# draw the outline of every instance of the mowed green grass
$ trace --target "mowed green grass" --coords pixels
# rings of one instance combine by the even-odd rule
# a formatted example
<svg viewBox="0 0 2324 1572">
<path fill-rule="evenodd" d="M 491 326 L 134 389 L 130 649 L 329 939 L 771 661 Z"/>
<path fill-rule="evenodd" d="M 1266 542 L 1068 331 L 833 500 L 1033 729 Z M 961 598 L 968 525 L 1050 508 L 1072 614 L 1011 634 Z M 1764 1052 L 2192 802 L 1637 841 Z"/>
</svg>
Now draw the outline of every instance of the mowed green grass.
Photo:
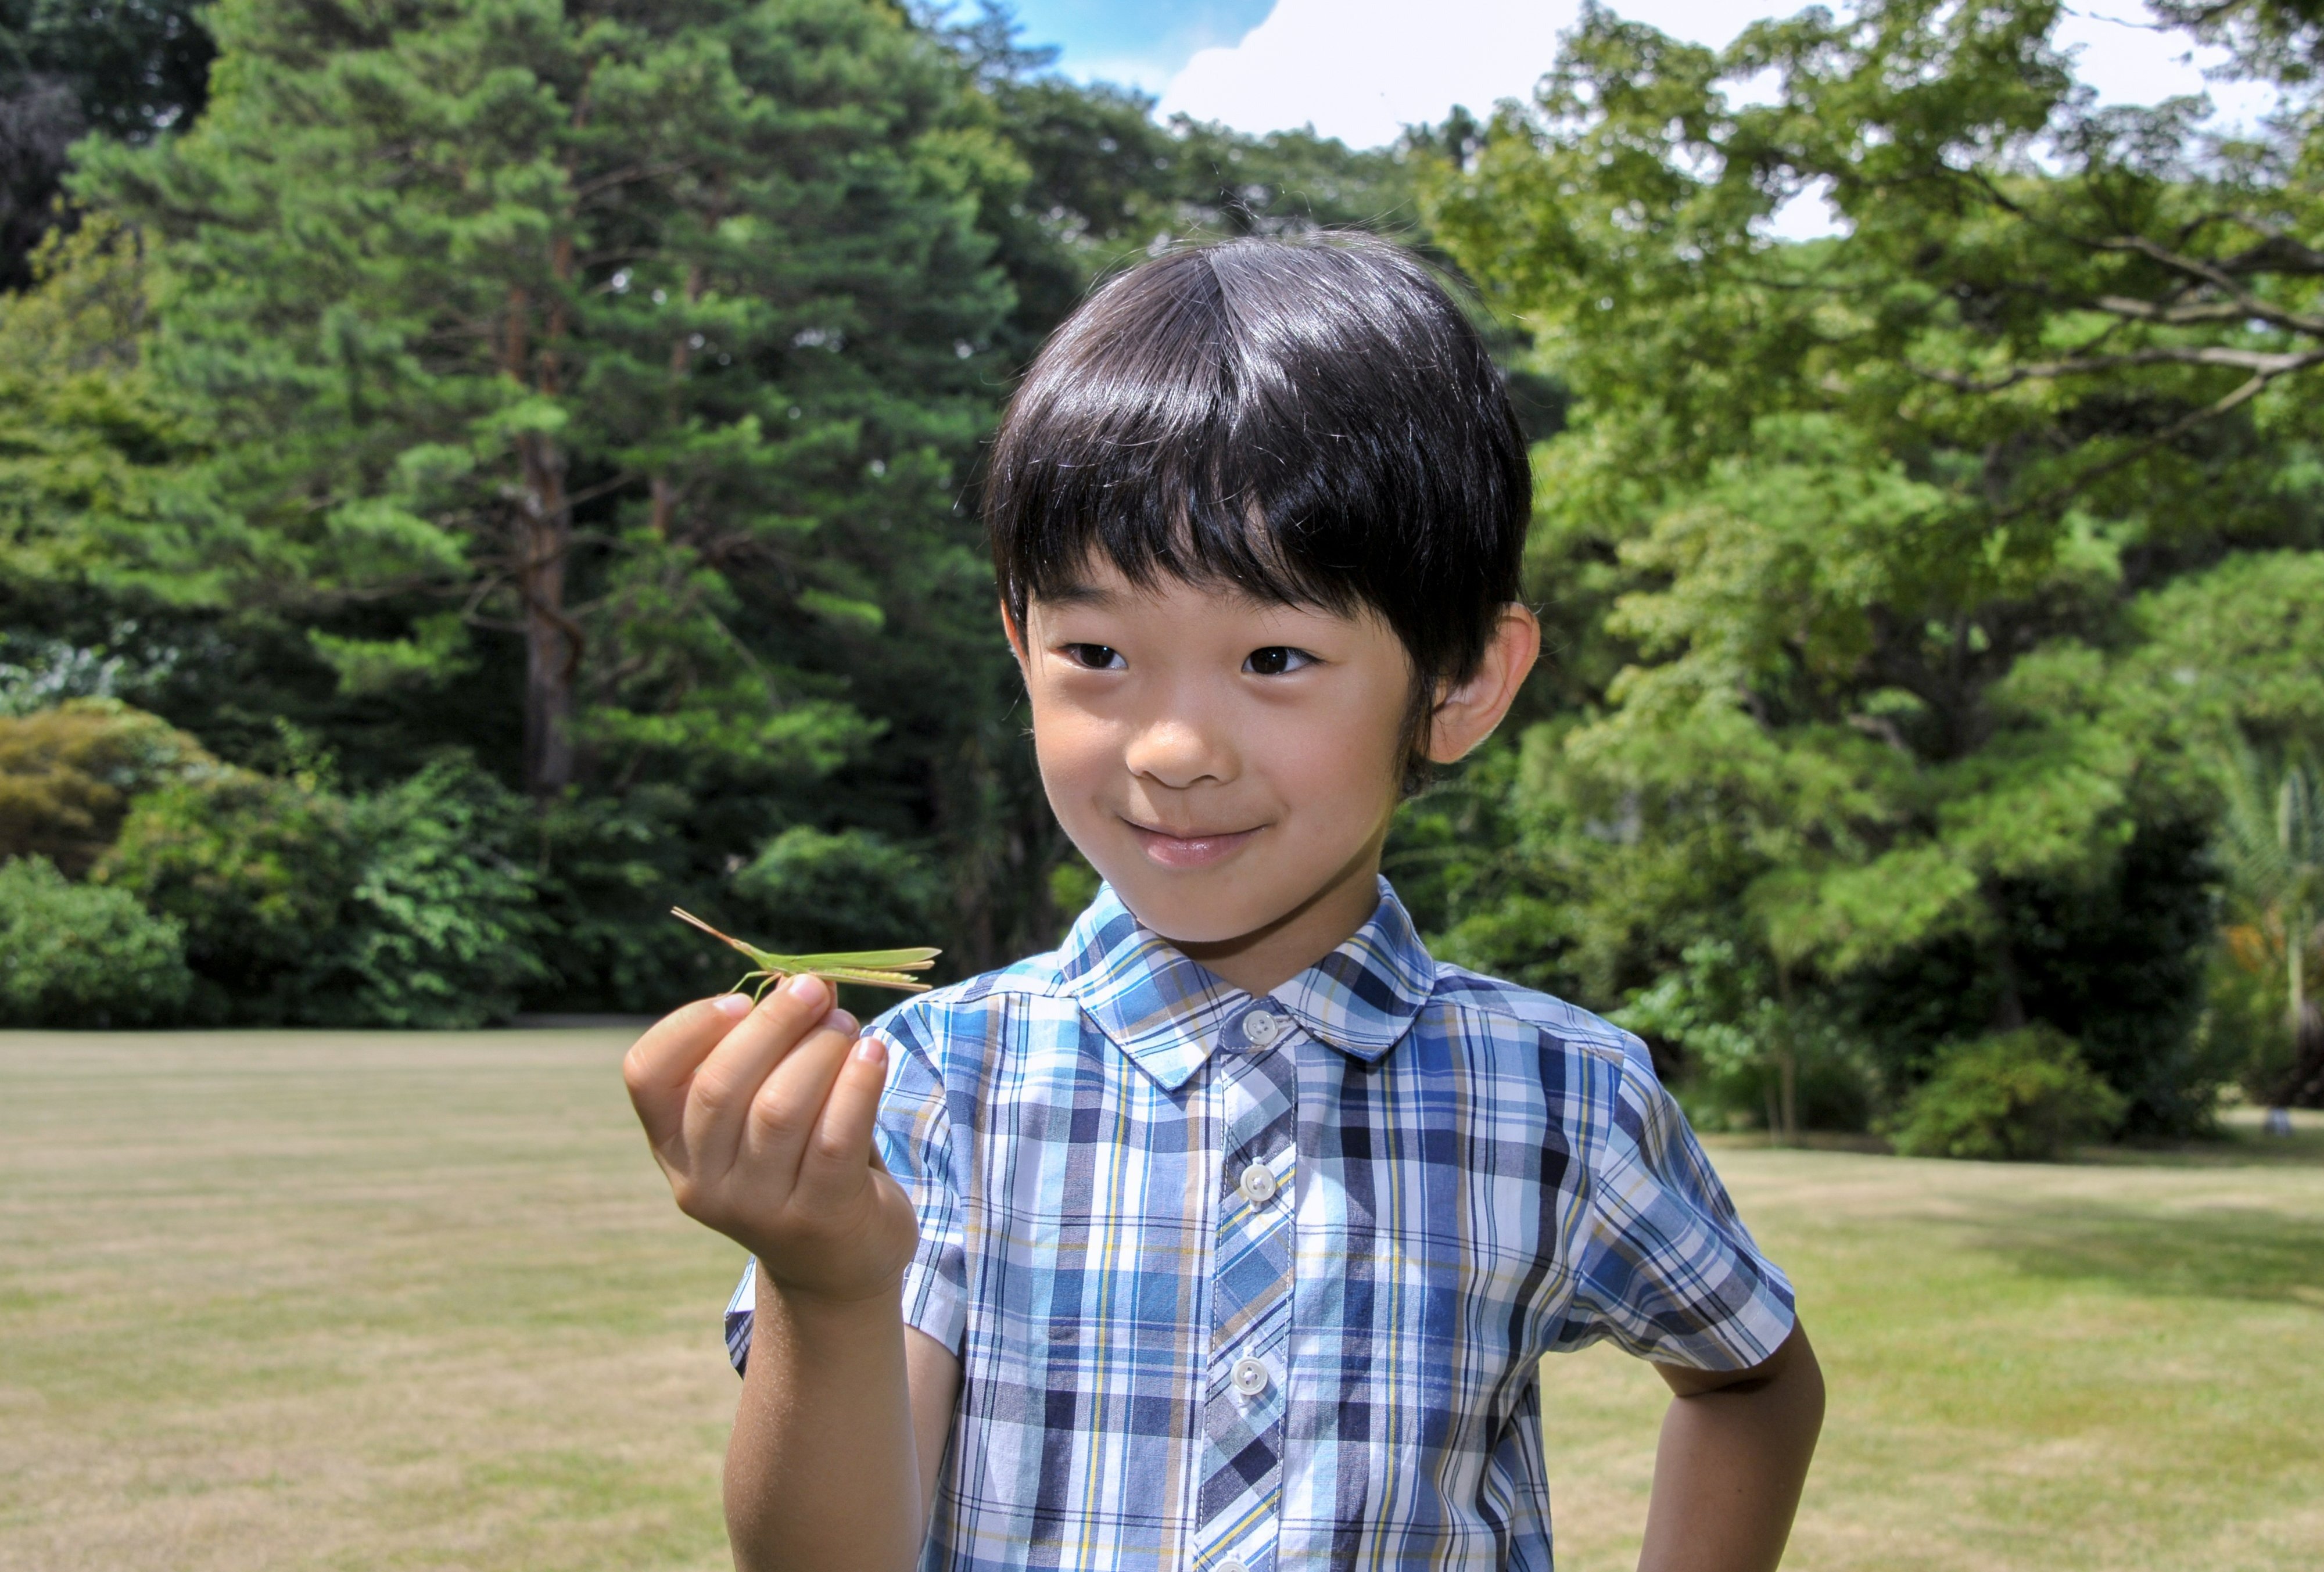
<svg viewBox="0 0 2324 1572">
<path fill-rule="evenodd" d="M 736 1384 L 724 1366 L 716 1320 L 740 1255 L 677 1216 L 632 1126 L 616 1075 L 622 1032 L 516 1032 L 479 1034 L 0 1034 L 0 1568 L 715 1567 L 726 1565 L 716 1475 Z M 1788 1566 L 1809 1568 L 2316 1568 L 2324 1546 L 2324 1131 L 2293 1143 L 2085 1166 L 1982 1166 L 1720 1145 L 1715 1154 L 1756 1231 L 1794 1275 L 1833 1385 L 1831 1417 Z M 1563 1567 L 1585 1572 L 1632 1564 L 1662 1398 L 1650 1371 L 1600 1348 L 1548 1365 L 1545 1409 Z"/>
</svg>

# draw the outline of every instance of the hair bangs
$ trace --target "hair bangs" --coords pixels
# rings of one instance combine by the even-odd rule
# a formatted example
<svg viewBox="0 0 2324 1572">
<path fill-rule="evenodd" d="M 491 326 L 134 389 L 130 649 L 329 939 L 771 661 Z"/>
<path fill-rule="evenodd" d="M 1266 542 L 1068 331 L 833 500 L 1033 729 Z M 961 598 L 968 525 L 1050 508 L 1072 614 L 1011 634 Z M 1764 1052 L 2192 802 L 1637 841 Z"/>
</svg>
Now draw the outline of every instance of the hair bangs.
<svg viewBox="0 0 2324 1572">
<path fill-rule="evenodd" d="M 1531 488 L 1524 446 L 1507 394 L 1473 326 L 1414 257 L 1383 242 L 1335 237 L 1312 242 L 1241 240 L 1171 253 L 1111 280 L 1056 331 L 1027 373 L 995 437 L 982 498 L 1002 594 L 1020 621 L 1033 599 L 1067 595 L 1101 560 L 1142 588 L 1167 578 L 1226 588 L 1259 601 L 1381 616 L 1410 654 L 1416 680 L 1430 686 L 1472 673 L 1501 608 L 1515 599 Z"/>
</svg>

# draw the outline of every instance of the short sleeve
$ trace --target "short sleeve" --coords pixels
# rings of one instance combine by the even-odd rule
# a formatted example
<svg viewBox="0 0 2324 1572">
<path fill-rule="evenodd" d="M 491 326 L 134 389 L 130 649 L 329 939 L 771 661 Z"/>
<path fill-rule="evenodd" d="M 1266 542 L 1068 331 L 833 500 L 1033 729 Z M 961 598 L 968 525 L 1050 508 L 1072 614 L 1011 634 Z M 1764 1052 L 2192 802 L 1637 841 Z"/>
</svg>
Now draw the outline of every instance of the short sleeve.
<svg viewBox="0 0 2324 1572">
<path fill-rule="evenodd" d="M 1590 1156 L 1573 1266 L 1575 1291 L 1555 1347 L 1567 1351 L 1606 1338 L 1633 1355 L 1670 1365 L 1710 1370 L 1746 1369 L 1770 1357 L 1790 1335 L 1795 1320 L 1793 1289 L 1784 1274 L 1759 1252 L 1680 1109 L 1655 1077 L 1642 1044 L 1633 1043 L 1613 1089 L 1602 1139 Z"/>
<path fill-rule="evenodd" d="M 890 1075 L 873 1135 L 880 1160 L 914 1203 L 919 1239 L 902 1284 L 902 1319 L 957 1354 L 962 1347 L 965 1320 L 965 1269 L 959 1200 L 954 1179 L 950 1121 L 943 1084 L 922 1038 L 899 1011 L 874 1022 L 865 1034 L 880 1038 L 889 1049 Z M 724 1335 L 730 1359 L 739 1374 L 746 1368 L 755 1309 L 755 1262 L 748 1263 L 724 1312 Z"/>
</svg>

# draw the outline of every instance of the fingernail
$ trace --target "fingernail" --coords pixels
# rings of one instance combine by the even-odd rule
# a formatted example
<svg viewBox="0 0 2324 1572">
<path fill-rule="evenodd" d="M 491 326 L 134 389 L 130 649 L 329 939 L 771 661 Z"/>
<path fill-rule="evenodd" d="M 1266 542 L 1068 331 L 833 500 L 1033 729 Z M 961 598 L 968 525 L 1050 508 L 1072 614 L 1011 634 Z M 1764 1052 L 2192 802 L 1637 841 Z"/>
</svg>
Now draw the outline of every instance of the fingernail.
<svg viewBox="0 0 2324 1572">
<path fill-rule="evenodd" d="M 784 986 L 784 991 L 799 1002 L 812 1006 L 826 1002 L 828 997 L 825 982 L 812 973 L 801 973 L 790 979 Z"/>
<path fill-rule="evenodd" d="M 723 1014 L 732 1017 L 739 1018 L 748 1014 L 752 1007 L 753 1002 L 749 996 L 739 993 L 729 993 L 716 997 L 712 1001 L 714 1007 Z"/>
<path fill-rule="evenodd" d="M 860 1024 L 852 1014 L 844 1009 L 834 1008 L 820 1024 L 822 1028 L 852 1037 L 860 1031 Z"/>
<path fill-rule="evenodd" d="M 867 1035 L 859 1039 L 853 1050 L 853 1057 L 866 1064 L 877 1066 L 883 1065 L 886 1058 L 886 1049 L 881 1040 L 875 1036 Z"/>
</svg>

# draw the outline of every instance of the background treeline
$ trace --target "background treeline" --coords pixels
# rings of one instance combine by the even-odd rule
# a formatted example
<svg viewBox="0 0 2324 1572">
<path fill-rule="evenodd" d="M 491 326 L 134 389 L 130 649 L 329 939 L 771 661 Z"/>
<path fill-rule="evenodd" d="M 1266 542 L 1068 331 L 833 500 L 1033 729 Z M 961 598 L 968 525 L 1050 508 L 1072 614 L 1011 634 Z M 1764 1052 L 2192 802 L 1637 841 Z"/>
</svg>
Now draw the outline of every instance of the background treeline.
<svg viewBox="0 0 2324 1572">
<path fill-rule="evenodd" d="M 12 5 L 0 8 L 0 1015 L 19 1022 L 263 1021 L 455 1025 L 533 1010 L 652 1010 L 724 979 L 719 957 L 662 914 L 673 900 L 795 949 L 930 940 L 964 973 L 1049 942 L 1090 886 L 1040 803 L 973 513 L 978 448 L 1016 370 L 1093 280 L 1177 238 L 1358 225 L 1417 244 L 1477 296 L 1538 447 L 1533 577 L 1554 649 L 1503 740 L 1408 807 L 1391 868 L 1441 951 L 1618 1013 L 1665 1053 L 1705 1118 L 1886 1129 L 1915 1150 L 2039 1153 L 2083 1133 L 2200 1130 L 2225 1083 L 2269 1099 L 2324 1100 L 2324 1034 L 2307 999 L 2324 906 L 2324 488 L 2314 391 L 2324 358 L 2317 29 L 2301 4 L 2211 6 L 2157 23 L 2224 42 L 2279 113 L 2233 139 L 2200 132 L 2196 105 L 2098 110 L 2051 42 L 2056 5 L 1891 4 L 1757 26 L 1720 53 L 1590 12 L 1531 104 L 1416 129 L 1392 151 L 1154 120 L 1139 97 L 1058 78 L 992 9 L 964 23 L 864 0 L 599 5 L 523 0 Z M 1841 220 L 1827 239 L 1777 240 L 1769 217 L 1803 193 Z"/>
</svg>

